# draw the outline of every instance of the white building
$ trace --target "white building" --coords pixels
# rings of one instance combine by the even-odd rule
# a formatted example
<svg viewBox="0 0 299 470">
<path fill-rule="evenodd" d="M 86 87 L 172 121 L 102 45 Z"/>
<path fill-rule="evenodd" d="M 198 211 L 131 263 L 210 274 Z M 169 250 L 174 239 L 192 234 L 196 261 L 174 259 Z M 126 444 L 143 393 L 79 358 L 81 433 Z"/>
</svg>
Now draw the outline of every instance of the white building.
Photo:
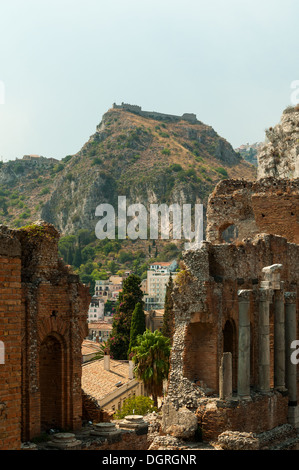
<svg viewBox="0 0 299 470">
<path fill-rule="evenodd" d="M 95 297 L 92 297 L 88 312 L 88 322 L 97 322 L 104 319 L 104 301 L 101 299 L 99 299 L 94 296 Z"/>
<path fill-rule="evenodd" d="M 177 263 L 175 260 L 170 262 L 160 262 L 154 263 L 150 266 L 150 270 L 147 271 L 147 276 L 146 283 L 143 284 L 143 289 L 147 292 L 144 296 L 145 306 L 146 311 L 157 309 L 163 309 L 165 300 L 166 290 L 169 280 L 171 274 L 174 281 L 176 274 L 174 271 L 177 269 Z"/>
</svg>

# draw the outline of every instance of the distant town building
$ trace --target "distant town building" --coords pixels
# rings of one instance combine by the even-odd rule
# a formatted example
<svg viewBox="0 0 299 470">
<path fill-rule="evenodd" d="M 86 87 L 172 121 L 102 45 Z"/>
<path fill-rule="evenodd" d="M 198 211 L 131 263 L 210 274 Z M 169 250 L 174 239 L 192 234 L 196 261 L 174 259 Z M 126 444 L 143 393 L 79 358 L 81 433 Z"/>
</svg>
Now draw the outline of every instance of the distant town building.
<svg viewBox="0 0 299 470">
<path fill-rule="evenodd" d="M 88 328 L 88 338 L 93 341 L 100 342 L 106 341 L 109 337 L 112 331 L 112 322 L 102 321 L 101 322 L 91 323 L 89 323 Z"/>
<path fill-rule="evenodd" d="M 151 264 L 150 266 L 150 270 L 157 272 L 166 273 L 174 272 L 177 268 L 177 261 L 175 260 L 171 260 L 173 261 L 165 262 L 156 262 Z"/>
<path fill-rule="evenodd" d="M 142 288 L 145 293 L 144 297 L 145 307 L 145 311 L 164 309 L 164 305 L 167 285 L 171 274 L 174 280 L 176 276 L 175 270 L 177 269 L 177 262 L 174 260 L 169 262 L 157 262 L 150 265 L 150 268 L 147 272 L 147 277 L 146 282 L 143 282 Z"/>
<path fill-rule="evenodd" d="M 94 296 L 93 296 L 90 303 L 88 313 L 88 322 L 97 322 L 104 319 L 104 301 Z"/>
<path fill-rule="evenodd" d="M 97 280 L 95 284 L 95 296 L 101 299 L 106 303 L 108 299 L 109 300 L 116 301 L 122 289 L 122 285 L 123 279 L 121 276 L 109 276 L 111 277 L 107 280 Z"/>
<path fill-rule="evenodd" d="M 146 324 L 146 328 L 153 332 L 157 330 L 161 331 L 162 330 L 164 314 L 164 309 L 158 309 L 156 310 L 151 310 L 145 313 Z"/>
</svg>

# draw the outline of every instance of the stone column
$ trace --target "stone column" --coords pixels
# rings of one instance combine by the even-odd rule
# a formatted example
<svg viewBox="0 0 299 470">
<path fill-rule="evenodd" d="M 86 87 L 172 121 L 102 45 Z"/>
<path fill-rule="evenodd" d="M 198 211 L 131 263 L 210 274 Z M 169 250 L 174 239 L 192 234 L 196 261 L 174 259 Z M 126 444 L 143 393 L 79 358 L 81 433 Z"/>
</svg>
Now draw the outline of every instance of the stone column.
<svg viewBox="0 0 299 470">
<path fill-rule="evenodd" d="M 219 371 L 219 396 L 221 400 L 229 399 L 232 398 L 232 354 L 229 352 L 227 352 L 223 354 L 221 361 L 221 365 Z"/>
<path fill-rule="evenodd" d="M 288 390 L 289 397 L 289 401 L 290 405 L 297 406 L 297 394 L 296 371 L 296 365 L 291 362 L 291 355 L 293 351 L 291 345 L 293 341 L 297 340 L 296 333 L 296 292 L 285 292 L 285 332 L 286 354 L 286 386 Z"/>
<path fill-rule="evenodd" d="M 134 373 L 134 362 L 130 360 L 129 363 L 129 379 L 131 380 L 135 378 Z"/>
<path fill-rule="evenodd" d="M 285 382 L 285 317 L 284 296 L 283 291 L 277 290 L 274 294 L 274 386 L 277 390 L 282 391 L 286 391 Z"/>
<path fill-rule="evenodd" d="M 271 295 L 273 295 L 273 291 L 269 289 L 259 289 L 259 314 L 258 333 L 259 365 L 259 391 L 265 393 L 270 392 L 270 336 L 269 313 L 269 307 L 270 303 Z"/>
<path fill-rule="evenodd" d="M 294 351 L 291 347 L 293 341 L 297 340 L 296 315 L 296 292 L 285 292 L 285 332 L 286 354 L 286 386 L 288 390 L 289 401 L 288 414 L 288 422 L 295 427 L 299 429 L 299 408 L 297 405 L 297 378 L 296 376 L 297 368 L 296 364 L 291 362 L 291 356 Z"/>
<path fill-rule="evenodd" d="M 238 393 L 239 397 L 243 398 L 250 397 L 250 317 L 249 313 L 250 303 L 250 295 L 253 290 L 238 290 L 239 314 L 239 334 L 238 357 Z"/>
</svg>

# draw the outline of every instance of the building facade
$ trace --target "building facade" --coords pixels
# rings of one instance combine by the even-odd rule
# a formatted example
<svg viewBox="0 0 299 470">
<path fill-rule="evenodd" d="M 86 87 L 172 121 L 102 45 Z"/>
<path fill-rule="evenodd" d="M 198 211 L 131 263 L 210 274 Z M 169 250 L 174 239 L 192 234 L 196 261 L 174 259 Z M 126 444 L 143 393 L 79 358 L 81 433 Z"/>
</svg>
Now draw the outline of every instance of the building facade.
<svg viewBox="0 0 299 470">
<path fill-rule="evenodd" d="M 176 276 L 175 270 L 177 269 L 177 261 L 172 261 L 170 262 L 159 262 L 151 264 L 150 268 L 147 272 L 147 276 L 146 283 L 143 284 L 143 291 L 147 291 L 144 296 L 145 306 L 145 310 L 148 311 L 158 309 L 163 309 L 165 300 L 166 290 L 171 275 L 174 281 Z"/>
</svg>

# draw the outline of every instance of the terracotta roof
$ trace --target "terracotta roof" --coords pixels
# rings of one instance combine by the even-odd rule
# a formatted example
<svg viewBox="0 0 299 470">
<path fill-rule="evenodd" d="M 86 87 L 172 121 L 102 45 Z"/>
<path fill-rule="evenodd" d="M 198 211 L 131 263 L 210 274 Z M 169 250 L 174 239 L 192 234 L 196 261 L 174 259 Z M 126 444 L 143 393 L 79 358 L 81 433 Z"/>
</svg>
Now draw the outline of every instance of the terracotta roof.
<svg viewBox="0 0 299 470">
<path fill-rule="evenodd" d="M 108 330 L 112 331 L 112 324 L 107 322 L 97 322 L 91 323 L 91 321 L 88 325 L 89 329 L 93 329 Z"/>
<path fill-rule="evenodd" d="M 170 262 L 157 262 L 149 264 L 151 265 L 155 266 L 153 265 L 169 266 L 174 262 L 172 261 Z"/>
<path fill-rule="evenodd" d="M 129 365 L 128 361 L 118 361 L 110 358 L 110 371 L 104 370 L 104 361 L 103 359 L 90 362 L 82 365 L 82 381 L 81 381 L 83 392 L 99 401 L 118 388 L 116 384 L 120 382 L 123 384 L 130 382 L 129 375 Z"/>
<path fill-rule="evenodd" d="M 90 340 L 84 340 L 81 347 L 81 351 L 82 355 L 92 354 L 93 353 L 97 352 L 100 348 L 100 344 Z"/>
</svg>

